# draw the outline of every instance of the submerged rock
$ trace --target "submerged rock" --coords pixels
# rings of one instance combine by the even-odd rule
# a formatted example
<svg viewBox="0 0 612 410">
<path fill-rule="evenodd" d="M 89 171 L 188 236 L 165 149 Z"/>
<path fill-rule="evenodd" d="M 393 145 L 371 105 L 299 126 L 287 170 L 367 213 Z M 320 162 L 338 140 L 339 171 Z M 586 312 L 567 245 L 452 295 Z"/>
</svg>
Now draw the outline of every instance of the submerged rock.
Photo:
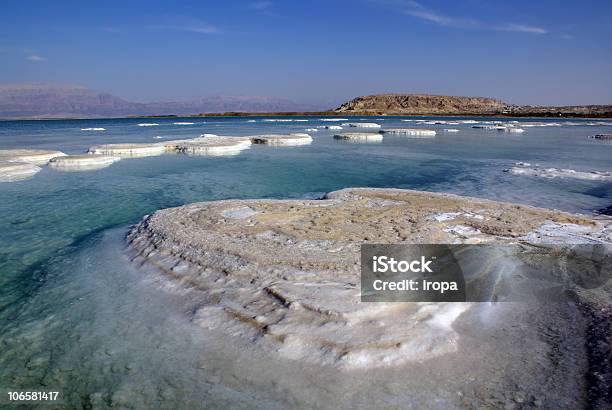
<svg viewBox="0 0 612 410">
<path fill-rule="evenodd" d="M 596 134 L 589 137 L 590 138 L 602 140 L 612 140 L 612 134 Z"/>
<path fill-rule="evenodd" d="M 120 160 L 122 158 L 115 156 L 110 156 L 95 154 L 84 154 L 82 155 L 72 155 L 53 158 L 48 164 L 50 168 L 62 171 L 71 171 L 75 172 L 96 170 L 105 168 Z"/>
<path fill-rule="evenodd" d="M 312 143 L 312 138 L 310 135 L 303 133 L 297 133 L 295 134 L 274 134 L 251 136 L 250 139 L 253 144 L 264 144 L 278 146 L 285 146 L 306 145 Z"/>
<path fill-rule="evenodd" d="M 504 170 L 504 171 L 514 175 L 518 175 L 533 176 L 547 178 L 569 178 L 589 180 L 599 180 L 603 181 L 608 180 L 612 180 L 612 172 L 594 171 L 578 171 L 571 169 L 548 168 L 536 167 L 531 167 L 532 164 L 520 162 L 515 164 L 516 166 Z"/>
<path fill-rule="evenodd" d="M 396 366 L 412 362 L 419 363 L 444 355 L 445 361 L 461 362 L 471 355 L 479 356 L 481 343 L 472 344 L 475 350 L 452 356 L 478 332 L 479 326 L 472 328 L 464 322 L 457 328 L 454 324 L 474 306 L 468 303 L 360 303 L 360 245 L 364 243 L 508 243 L 555 234 L 555 227 L 561 227 L 559 232 L 572 231 L 604 243 L 610 242 L 609 226 L 586 217 L 526 206 L 442 194 L 394 189 L 346 189 L 328 194 L 324 200 L 231 200 L 199 203 L 159 211 L 143 219 L 126 237 L 135 261 L 153 267 L 163 274 L 170 287 L 185 286 L 200 296 L 192 321 L 211 331 L 274 351 L 281 357 L 293 360 L 338 366 L 347 369 Z M 548 360 L 545 353 L 537 358 L 540 364 Z M 503 368 L 508 364 L 496 363 L 496 368 Z M 490 315 L 484 307 L 482 315 Z"/>
</svg>

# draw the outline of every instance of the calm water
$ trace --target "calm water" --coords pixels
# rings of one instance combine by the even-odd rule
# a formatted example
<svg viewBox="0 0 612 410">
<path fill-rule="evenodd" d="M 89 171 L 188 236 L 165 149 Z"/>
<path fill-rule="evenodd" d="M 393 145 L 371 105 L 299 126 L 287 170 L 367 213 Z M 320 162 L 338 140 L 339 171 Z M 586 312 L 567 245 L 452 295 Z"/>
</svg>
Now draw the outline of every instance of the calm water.
<svg viewBox="0 0 612 410">
<path fill-rule="evenodd" d="M 361 186 L 406 188 L 454 193 L 586 213 L 612 205 L 612 182 L 552 179 L 511 175 L 502 171 L 520 160 L 541 166 L 582 170 L 612 171 L 612 145 L 588 139 L 588 135 L 611 132 L 612 126 L 588 126 L 584 120 L 571 120 L 582 125 L 526 128 L 523 134 L 474 129 L 469 125 L 421 125 L 439 131 L 435 139 L 415 139 L 387 135 L 380 144 L 361 144 L 336 141 L 331 136 L 338 131 L 318 130 L 310 146 L 279 148 L 255 146 L 234 157 L 192 157 L 173 155 L 123 160 L 104 170 L 74 173 L 57 172 L 46 168 L 29 180 L 0 185 L 0 390 L 55 386 L 62 389 L 70 406 L 80 406 L 100 400 L 107 404 L 115 394 L 141 389 L 143 393 L 128 400 L 150 400 L 153 393 L 170 403 L 177 388 L 183 392 L 185 406 L 203 400 L 221 405 L 246 406 L 254 404 L 242 394 L 195 387 L 203 371 L 210 375 L 210 363 L 178 374 L 196 353 L 216 357 L 212 352 L 193 352 L 189 341 L 193 330 L 187 325 L 178 330 L 171 311 L 189 308 L 143 284 L 143 278 L 124 263 L 122 238 L 128 226 L 157 209 L 198 201 L 234 198 L 289 198 L 310 197 L 341 188 Z M 45 148 L 80 154 L 95 144 L 129 142 L 158 142 L 168 139 L 195 137 L 202 133 L 239 136 L 266 133 L 304 132 L 305 128 L 336 124 L 305 117 L 309 122 L 261 122 L 261 118 L 147 119 L 0 122 L 0 148 Z M 387 127 L 415 127 L 415 123 L 401 122 L 399 117 L 364 118 Z M 159 127 L 138 127 L 140 122 L 157 122 Z M 80 131 L 92 127 L 104 127 L 106 132 Z M 459 133 L 443 133 L 443 128 L 458 128 Z M 179 347 L 180 353 L 169 353 L 168 346 Z M 173 125 L 178 121 L 192 121 L 194 125 Z M 264 408 L 268 403 L 262 397 L 256 402 Z"/>
</svg>

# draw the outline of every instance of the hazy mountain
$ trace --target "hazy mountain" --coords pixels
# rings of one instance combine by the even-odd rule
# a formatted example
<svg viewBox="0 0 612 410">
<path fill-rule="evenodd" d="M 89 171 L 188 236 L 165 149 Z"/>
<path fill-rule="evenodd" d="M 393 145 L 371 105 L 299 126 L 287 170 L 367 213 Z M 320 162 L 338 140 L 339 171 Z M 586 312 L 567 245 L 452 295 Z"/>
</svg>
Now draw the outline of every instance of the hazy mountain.
<svg viewBox="0 0 612 410">
<path fill-rule="evenodd" d="M 131 102 L 110 94 L 96 92 L 83 87 L 43 85 L 10 85 L 0 87 L 0 118 L 50 118 L 73 117 L 117 117 L 137 115 L 154 115 L 191 114 L 234 111 L 239 112 L 266 112 L 319 110 L 322 108 L 298 104 L 289 100 L 267 97 L 235 96 L 215 96 L 186 101 L 156 102 L 145 103 Z"/>
</svg>

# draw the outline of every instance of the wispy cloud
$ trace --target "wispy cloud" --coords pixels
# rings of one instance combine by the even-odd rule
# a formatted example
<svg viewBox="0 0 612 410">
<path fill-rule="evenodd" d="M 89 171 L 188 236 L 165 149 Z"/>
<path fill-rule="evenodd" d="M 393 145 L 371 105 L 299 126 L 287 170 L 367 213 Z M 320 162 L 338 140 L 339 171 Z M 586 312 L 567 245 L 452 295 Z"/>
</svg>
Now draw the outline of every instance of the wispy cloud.
<svg viewBox="0 0 612 410">
<path fill-rule="evenodd" d="M 47 59 L 41 56 L 34 54 L 32 55 L 28 55 L 30 56 L 26 57 L 26 60 L 34 62 L 45 62 Z"/>
<path fill-rule="evenodd" d="M 216 26 L 212 25 L 204 24 L 194 24 L 190 25 L 159 25 L 149 26 L 150 29 L 159 30 L 165 30 L 184 31 L 197 33 L 204 34 L 219 34 L 220 30 Z"/>
<path fill-rule="evenodd" d="M 465 18 L 449 15 L 428 9 L 419 2 L 410 0 L 402 1 L 403 0 L 387 1 L 376 1 L 399 7 L 404 14 L 432 23 L 442 26 L 465 29 L 474 29 L 512 32 L 534 34 L 545 34 L 549 32 L 544 28 L 540 27 L 514 23 L 506 23 L 494 24 L 488 23 L 472 18 Z"/>
<path fill-rule="evenodd" d="M 246 6 L 246 9 L 257 12 L 265 16 L 277 18 L 281 18 L 281 15 L 277 13 L 274 9 L 275 9 L 273 1 L 257 1 L 251 3 Z"/>
<path fill-rule="evenodd" d="M 548 30 L 540 27 L 524 25 L 522 24 L 508 24 L 503 26 L 491 27 L 494 29 L 502 31 L 506 31 L 526 33 L 535 34 L 547 34 Z"/>
<path fill-rule="evenodd" d="M 257 10 L 265 10 L 270 8 L 274 5 L 272 1 L 260 1 L 249 4 L 248 8 L 250 9 Z"/>
<path fill-rule="evenodd" d="M 221 30 L 216 26 L 203 21 L 191 18 L 179 17 L 175 17 L 158 23 L 150 25 L 146 28 L 153 30 L 163 30 L 180 31 L 204 34 L 220 34 Z"/>
</svg>

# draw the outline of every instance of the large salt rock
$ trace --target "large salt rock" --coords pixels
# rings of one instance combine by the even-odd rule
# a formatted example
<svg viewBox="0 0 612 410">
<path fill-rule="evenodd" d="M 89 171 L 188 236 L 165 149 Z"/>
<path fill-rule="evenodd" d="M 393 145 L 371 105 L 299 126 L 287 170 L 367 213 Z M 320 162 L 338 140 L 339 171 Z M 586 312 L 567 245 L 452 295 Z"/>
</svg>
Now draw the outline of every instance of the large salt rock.
<svg viewBox="0 0 612 410">
<path fill-rule="evenodd" d="M 146 143 L 124 143 L 120 144 L 108 144 L 90 147 L 88 152 L 92 154 L 125 157 L 136 157 L 155 156 L 163 154 L 166 150 L 164 144 Z"/>
<path fill-rule="evenodd" d="M 468 354 L 478 358 L 485 353 L 476 337 L 481 326 L 475 323 L 464 340 L 461 335 L 468 325 L 455 326 L 457 320 L 475 306 L 469 303 L 360 303 L 360 245 L 364 243 L 509 243 L 543 232 L 550 237 L 570 226 L 584 237 L 610 239 L 608 226 L 585 217 L 525 206 L 434 193 L 392 189 L 346 189 L 328 194 L 324 200 L 231 200 L 199 203 L 158 211 L 144 218 L 126 237 L 135 261 L 156 268 L 170 288 L 187 287 L 193 295 L 201 295 L 189 317 L 198 325 L 229 338 L 238 338 L 240 342 L 273 349 L 281 357 L 302 362 L 330 364 L 346 369 L 393 366 L 409 362 L 421 363 L 442 355 L 450 360 L 460 361 Z M 473 346 L 473 350 L 453 356 L 464 343 Z M 493 315 L 492 311 L 478 306 L 483 315 Z M 504 326 L 519 326 L 501 323 L 499 327 L 502 336 Z M 538 359 L 547 360 L 545 351 Z M 510 364 L 498 363 L 498 369 Z"/>
<path fill-rule="evenodd" d="M 15 162 L 24 162 L 36 165 L 44 165 L 48 163 L 51 158 L 67 155 L 60 151 L 32 149 L 12 149 L 8 150 L 0 150 L 0 160 Z"/>
<path fill-rule="evenodd" d="M 336 139 L 345 140 L 353 142 L 379 142 L 383 140 L 383 136 L 378 133 L 343 133 L 339 134 L 335 134 L 334 137 Z"/>
<path fill-rule="evenodd" d="M 294 134 L 274 134 L 251 136 L 250 139 L 253 144 L 264 144 L 278 146 L 285 146 L 306 145 L 312 143 L 312 138 L 310 135 L 303 133 L 296 133 Z"/>
<path fill-rule="evenodd" d="M 391 134 L 408 136 L 417 137 L 431 137 L 436 135 L 436 131 L 432 130 L 424 129 L 398 128 L 393 129 L 384 129 L 379 132 L 386 134 Z"/>
<path fill-rule="evenodd" d="M 50 168 L 62 171 L 75 172 L 96 170 L 105 168 L 120 160 L 121 158 L 117 156 L 111 156 L 95 154 L 85 154 L 81 155 L 70 155 L 53 158 L 48 164 Z"/>
</svg>

